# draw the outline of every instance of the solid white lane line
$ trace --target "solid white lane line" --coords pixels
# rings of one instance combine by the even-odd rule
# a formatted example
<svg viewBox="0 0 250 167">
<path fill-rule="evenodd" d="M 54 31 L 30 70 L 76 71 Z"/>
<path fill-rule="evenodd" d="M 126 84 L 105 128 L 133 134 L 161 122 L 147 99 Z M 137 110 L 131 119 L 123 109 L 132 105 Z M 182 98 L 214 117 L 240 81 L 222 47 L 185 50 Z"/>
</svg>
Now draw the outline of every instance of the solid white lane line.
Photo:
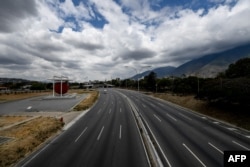
<svg viewBox="0 0 250 167">
<path fill-rule="evenodd" d="M 119 139 L 123 138 L 122 137 L 122 125 L 120 125 L 120 128 Z"/>
<path fill-rule="evenodd" d="M 232 141 L 232 142 L 241 147 L 247 150 L 250 150 L 250 149 L 242 145 L 235 141 Z"/>
<path fill-rule="evenodd" d="M 174 117 L 168 114 L 166 114 L 166 115 L 175 121 L 177 121 Z"/>
<path fill-rule="evenodd" d="M 154 114 L 154 117 L 158 119 L 159 122 L 161 122 L 161 119 L 157 116 Z"/>
<path fill-rule="evenodd" d="M 195 158 L 200 162 L 203 167 L 206 167 L 206 165 L 193 153 L 191 149 L 189 149 L 183 142 L 183 145 Z"/>
<path fill-rule="evenodd" d="M 103 126 L 97 138 L 97 140 L 99 140 L 101 136 L 104 129 L 104 126 Z"/>
<path fill-rule="evenodd" d="M 209 141 L 208 143 L 209 145 L 218 151 L 222 154 L 224 154 L 224 152 L 219 149 L 211 143 Z"/>
<path fill-rule="evenodd" d="M 178 113 L 178 114 L 187 119 L 191 121 L 192 119 L 187 116 L 182 114 L 183 113 Z"/>
<path fill-rule="evenodd" d="M 76 139 L 75 142 L 77 142 L 80 137 L 84 134 L 88 127 L 86 127 Z"/>
</svg>

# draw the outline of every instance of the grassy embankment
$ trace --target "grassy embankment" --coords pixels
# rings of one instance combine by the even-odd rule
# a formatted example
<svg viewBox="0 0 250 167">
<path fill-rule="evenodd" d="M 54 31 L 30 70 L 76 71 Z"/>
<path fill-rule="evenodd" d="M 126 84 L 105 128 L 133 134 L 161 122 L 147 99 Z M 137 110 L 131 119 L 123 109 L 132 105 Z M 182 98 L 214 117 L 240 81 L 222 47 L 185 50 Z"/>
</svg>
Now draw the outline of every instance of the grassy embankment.
<svg viewBox="0 0 250 167">
<path fill-rule="evenodd" d="M 232 110 L 230 110 L 220 109 L 214 106 L 209 105 L 207 102 L 195 99 L 193 95 L 185 96 L 180 96 L 169 94 L 165 93 L 167 94 L 153 94 L 153 96 L 166 100 L 184 107 L 195 111 L 212 117 L 229 123 L 234 125 L 245 129 L 250 130 L 250 113 L 248 112 L 242 112 L 236 109 Z"/>
<path fill-rule="evenodd" d="M 0 131 L 0 136 L 2 136 L 12 138 L 10 141 L 0 144 L 0 166 L 9 166 L 15 163 L 29 153 L 30 153 L 35 150 L 34 149 L 59 130 L 60 130 L 62 126 L 62 122 L 61 122 L 57 119 L 49 117 L 40 117 L 33 120 L 23 124 L 19 125 L 3 130 Z M 14 116 L 2 118 L 2 116 L 1 119 L 6 119 L 12 121 L 15 119 Z M 24 118 L 21 117 L 16 119 L 20 120 L 25 119 L 25 116 Z"/>
<path fill-rule="evenodd" d="M 4 94 L 6 93 L 2 94 L 0 92 L 0 102 L 4 102 L 9 101 L 18 100 L 28 98 L 39 96 L 53 94 L 50 92 L 38 92 L 30 93 L 20 92 L 22 93 L 18 93 Z"/>
<path fill-rule="evenodd" d="M 98 98 L 99 94 L 99 92 L 94 90 L 95 91 L 83 91 L 83 93 L 88 93 L 89 95 L 72 110 L 76 111 L 81 111 L 85 110 L 89 108 L 95 103 Z M 80 91 L 79 93 L 81 93 Z"/>
</svg>

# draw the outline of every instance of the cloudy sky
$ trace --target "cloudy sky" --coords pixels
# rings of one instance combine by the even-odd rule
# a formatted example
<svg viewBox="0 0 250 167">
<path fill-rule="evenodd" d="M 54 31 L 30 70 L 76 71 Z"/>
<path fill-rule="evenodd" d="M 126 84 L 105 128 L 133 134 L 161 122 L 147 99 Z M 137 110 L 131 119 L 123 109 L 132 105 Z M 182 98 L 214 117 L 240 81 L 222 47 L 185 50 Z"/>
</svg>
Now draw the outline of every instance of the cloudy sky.
<svg viewBox="0 0 250 167">
<path fill-rule="evenodd" d="M 135 68 L 139 71 L 146 71 L 144 67 L 149 65 L 153 68 L 165 66 L 177 66 L 199 56 L 220 51 L 250 42 L 250 0 L 245 0 L 1 0 L 0 5 L 0 77 L 13 77 L 38 80 L 45 80 L 55 75 L 66 75 L 75 81 L 102 80 L 119 77 L 124 78 L 132 76 L 136 73 Z"/>
</svg>

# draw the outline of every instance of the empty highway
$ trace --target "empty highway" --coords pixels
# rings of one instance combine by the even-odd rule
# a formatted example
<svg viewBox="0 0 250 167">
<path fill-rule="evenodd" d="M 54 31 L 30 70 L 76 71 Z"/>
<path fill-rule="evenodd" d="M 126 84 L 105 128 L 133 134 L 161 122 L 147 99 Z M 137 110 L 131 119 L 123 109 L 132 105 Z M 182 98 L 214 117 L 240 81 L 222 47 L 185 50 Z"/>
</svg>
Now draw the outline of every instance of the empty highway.
<svg viewBox="0 0 250 167">
<path fill-rule="evenodd" d="M 250 151 L 250 133 L 229 125 L 202 115 L 193 112 L 175 105 L 132 91 L 122 91 L 128 98 L 133 99 L 133 101 L 137 107 L 137 109 L 148 128 L 152 133 L 152 138 L 154 138 L 159 147 L 158 149 L 162 157 L 162 161 L 165 166 L 180 167 L 186 166 L 195 167 L 193 166 L 210 167 L 223 166 L 223 159 L 224 151 L 234 150 L 241 151 Z"/>
<path fill-rule="evenodd" d="M 106 94 L 101 89 L 99 99 L 95 106 L 90 110 L 78 121 L 72 126 L 52 141 L 45 144 L 47 145 L 30 156 L 24 161 L 18 164 L 20 166 L 75 166 L 98 167 L 125 166 L 129 167 L 136 166 L 150 166 L 149 158 L 141 138 L 132 110 L 136 110 L 140 115 L 149 133 L 162 162 L 163 166 L 181 167 L 185 166 L 196 167 L 218 167 L 223 166 L 223 161 L 224 151 L 229 150 L 237 150 L 250 151 L 250 133 L 202 115 L 198 114 L 188 110 L 164 101 L 156 99 L 138 92 L 118 89 L 108 89 Z M 136 107 L 131 108 L 131 103 Z"/>
<path fill-rule="evenodd" d="M 110 90 L 105 94 L 101 89 L 99 99 L 95 106 L 89 111 L 76 123 L 40 150 L 36 152 L 27 159 L 18 165 L 19 166 L 34 167 L 32 166 L 40 167 L 44 166 L 49 167 L 62 166 L 87 167 L 131 167 L 136 167 L 141 166 L 145 167 L 150 166 L 148 158 L 138 129 L 130 108 L 125 99 L 118 93 Z"/>
</svg>

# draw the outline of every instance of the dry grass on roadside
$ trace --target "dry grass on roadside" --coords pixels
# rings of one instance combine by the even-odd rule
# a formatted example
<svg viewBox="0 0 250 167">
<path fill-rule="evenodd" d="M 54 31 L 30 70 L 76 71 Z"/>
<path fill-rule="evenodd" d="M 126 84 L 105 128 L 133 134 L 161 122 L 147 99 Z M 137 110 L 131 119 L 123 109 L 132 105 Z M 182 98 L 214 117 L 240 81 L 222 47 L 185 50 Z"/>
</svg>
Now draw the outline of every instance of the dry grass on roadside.
<svg viewBox="0 0 250 167">
<path fill-rule="evenodd" d="M 28 98 L 37 96 L 46 95 L 50 94 L 50 92 L 37 92 L 35 93 L 20 93 L 14 94 L 16 93 L 8 94 L 0 94 L 0 102 L 2 102 L 14 100 L 18 100 Z"/>
<path fill-rule="evenodd" d="M 28 116 L 0 116 L 0 128 L 6 126 L 10 125 L 14 123 L 20 122 L 29 118 L 31 117 Z"/>
<path fill-rule="evenodd" d="M 0 131 L 0 136 L 3 136 L 12 138 L 14 139 L 10 141 L 2 144 L 0 144 L 0 166 L 9 166 L 14 163 L 15 163 L 22 158 L 27 154 L 33 151 L 36 147 L 42 143 L 52 135 L 62 128 L 62 123 L 58 120 L 54 118 L 48 117 L 40 117 L 38 118 L 23 124 L 16 126 L 12 127 L 12 128 Z"/>
<path fill-rule="evenodd" d="M 195 111 L 212 117 L 221 120 L 232 124 L 245 129 L 250 130 L 250 114 L 238 111 L 227 111 L 220 109 L 217 108 L 208 104 L 207 102 L 200 100 L 195 99 L 194 96 L 190 95 L 186 96 L 181 96 L 169 94 L 165 93 L 167 94 L 153 94 L 153 96 L 177 104 L 186 108 L 188 108 Z"/>
<path fill-rule="evenodd" d="M 89 94 L 88 97 L 87 97 L 74 108 L 74 111 L 80 111 L 85 110 L 91 107 L 95 102 L 98 98 L 99 94 L 99 92 L 95 90 L 93 91 L 84 91 L 84 93 L 88 93 Z"/>
</svg>

